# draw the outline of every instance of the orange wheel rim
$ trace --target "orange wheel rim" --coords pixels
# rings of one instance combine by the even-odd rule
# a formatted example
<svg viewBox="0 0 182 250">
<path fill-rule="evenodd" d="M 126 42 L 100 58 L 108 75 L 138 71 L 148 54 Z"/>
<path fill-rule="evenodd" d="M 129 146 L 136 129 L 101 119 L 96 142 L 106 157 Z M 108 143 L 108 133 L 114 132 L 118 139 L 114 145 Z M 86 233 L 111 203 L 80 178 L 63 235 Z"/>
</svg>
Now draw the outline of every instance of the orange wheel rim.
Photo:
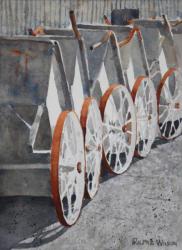
<svg viewBox="0 0 182 250">
<path fill-rule="evenodd" d="M 103 134 L 103 165 L 110 173 L 115 174 L 120 174 L 126 171 L 130 165 L 133 157 L 135 146 L 136 126 L 135 111 L 133 101 L 130 94 L 124 85 L 112 84 L 102 97 L 100 103 L 100 108 L 103 121 L 103 127 L 104 125 L 103 131 L 105 131 Z M 113 105 L 111 100 L 120 102 L 117 110 L 115 105 L 113 110 L 111 105 Z M 123 106 L 126 100 L 127 105 L 125 105 L 126 110 L 122 111 L 122 107 L 121 102 L 123 102 Z M 116 145 L 118 151 L 115 153 L 113 152 Z M 116 122 L 114 117 L 117 117 L 118 120 Z M 112 140 L 112 136 L 117 137 Z M 121 146 L 124 142 L 124 148 Z M 125 124 L 121 123 L 125 120 Z M 113 119 L 112 114 L 114 114 Z M 108 148 L 108 144 L 109 146 L 109 151 Z M 123 118 L 119 116 L 123 116 Z M 127 124 L 130 123 L 130 125 Z"/>
<path fill-rule="evenodd" d="M 70 226 L 76 223 L 77 219 L 78 219 L 80 214 L 81 208 L 80 209 L 79 214 L 74 223 L 68 223 L 64 215 L 64 211 L 63 204 L 61 199 L 61 195 L 59 187 L 60 183 L 59 174 L 60 151 L 62 151 L 61 144 L 64 127 L 67 118 L 70 114 L 75 116 L 77 120 L 77 121 L 79 125 L 79 121 L 76 115 L 73 111 L 63 111 L 58 118 L 54 131 L 52 142 L 51 157 L 51 188 L 52 196 L 55 206 L 58 218 L 61 223 L 66 226 Z M 82 157 L 80 162 L 79 160 L 77 164 L 75 164 L 75 168 L 80 175 L 81 172 L 84 180 L 84 167 L 85 162 L 84 161 L 84 157 Z M 83 145 L 83 138 L 80 138 L 80 144 L 82 141 L 82 147 Z M 83 195 L 84 193 L 84 184 L 83 186 Z M 81 125 L 80 128 L 81 133 L 82 133 L 81 129 Z M 83 201 L 83 196 L 82 199 Z M 80 173 L 79 172 L 80 169 Z"/>
<path fill-rule="evenodd" d="M 178 114 L 175 112 L 180 112 L 181 108 L 180 101 L 180 99 L 177 100 L 174 95 L 170 93 L 168 102 L 166 98 L 164 89 L 166 84 L 170 83 L 169 82 L 165 82 L 176 72 L 177 72 L 176 68 L 169 68 L 165 74 L 163 76 L 158 87 L 157 92 L 157 96 L 158 116 L 158 120 L 159 128 L 161 133 L 161 137 L 168 140 L 177 137 L 181 132 L 180 126 L 181 122 L 181 120 L 180 116 L 175 119 L 174 118 L 175 114 Z M 161 114 L 160 110 L 160 106 L 163 106 L 163 111 Z M 163 96 L 163 100 L 167 103 L 161 103 L 161 99 Z M 169 86 L 167 86 L 166 90 L 170 92 Z M 171 116 L 171 109 L 174 114 L 173 115 L 173 119 Z M 171 84 L 175 86 L 176 81 Z M 163 121 L 160 120 L 162 119 Z"/>
<path fill-rule="evenodd" d="M 135 104 L 136 110 L 137 120 L 137 143 L 135 151 L 135 156 L 144 157 L 146 157 L 150 151 L 152 144 L 155 139 L 156 128 L 157 118 L 157 103 L 155 91 L 153 84 L 147 76 L 139 76 L 135 82 L 135 83 L 132 90 L 131 95 Z M 143 83 L 144 85 L 144 80 L 146 80 L 147 81 L 145 86 L 146 86 L 144 90 L 142 92 L 142 96 L 137 96 L 140 95 L 139 90 L 142 86 Z M 138 103 L 138 97 L 141 100 L 145 99 L 145 101 L 140 102 L 140 105 L 136 103 Z M 148 89 L 149 94 L 146 93 L 146 89 Z M 150 108 L 148 110 L 148 104 L 150 104 Z M 138 108 L 140 112 L 137 112 Z M 146 115 L 141 115 L 141 113 Z"/>
</svg>

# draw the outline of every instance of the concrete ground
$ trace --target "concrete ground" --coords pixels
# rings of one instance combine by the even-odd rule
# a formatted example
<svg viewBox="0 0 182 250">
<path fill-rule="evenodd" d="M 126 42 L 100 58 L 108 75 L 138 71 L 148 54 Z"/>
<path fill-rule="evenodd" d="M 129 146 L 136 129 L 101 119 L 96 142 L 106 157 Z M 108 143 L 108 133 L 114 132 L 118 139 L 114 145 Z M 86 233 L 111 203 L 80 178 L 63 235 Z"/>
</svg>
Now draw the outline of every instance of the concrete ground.
<svg viewBox="0 0 182 250">
<path fill-rule="evenodd" d="M 168 143 L 157 141 L 147 159 L 135 160 L 127 172 L 120 176 L 114 177 L 107 176 L 103 178 L 99 191 L 95 198 L 90 202 L 85 201 L 81 216 L 76 225 L 68 229 L 61 226 L 57 221 L 53 205 L 51 200 L 46 198 L 0 198 L 0 250 L 14 249 L 65 250 L 108 250 L 112 249 L 117 250 L 152 250 L 156 249 L 165 250 L 182 250 L 182 136 Z"/>
</svg>

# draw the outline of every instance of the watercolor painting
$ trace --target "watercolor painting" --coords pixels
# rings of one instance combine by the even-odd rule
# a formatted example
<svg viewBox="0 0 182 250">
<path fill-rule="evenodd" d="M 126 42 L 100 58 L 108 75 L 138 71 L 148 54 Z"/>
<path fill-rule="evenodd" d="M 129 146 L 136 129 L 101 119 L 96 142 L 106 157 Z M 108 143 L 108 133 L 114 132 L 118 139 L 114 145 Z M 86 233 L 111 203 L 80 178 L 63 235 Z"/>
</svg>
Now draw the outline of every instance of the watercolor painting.
<svg viewBox="0 0 182 250">
<path fill-rule="evenodd" d="M 182 250 L 182 184 L 182 41 L 182 0 L 176 0 L 14 0 L 0 0 L 0 250 L 18 249 L 25 250 L 65 250 L 149 250 Z"/>
</svg>

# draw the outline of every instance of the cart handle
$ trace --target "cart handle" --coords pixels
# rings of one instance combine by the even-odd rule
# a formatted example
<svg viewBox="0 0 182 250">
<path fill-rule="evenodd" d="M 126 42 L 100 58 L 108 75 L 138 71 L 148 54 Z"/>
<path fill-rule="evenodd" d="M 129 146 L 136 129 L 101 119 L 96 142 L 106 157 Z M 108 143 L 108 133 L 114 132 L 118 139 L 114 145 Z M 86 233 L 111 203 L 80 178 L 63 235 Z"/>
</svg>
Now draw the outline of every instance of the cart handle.
<svg viewBox="0 0 182 250">
<path fill-rule="evenodd" d="M 178 20 L 174 23 L 171 23 L 171 26 L 174 27 L 179 26 L 177 25 L 182 24 L 182 20 Z"/>
<path fill-rule="evenodd" d="M 36 27 L 33 31 L 30 27 L 28 30 L 29 35 L 35 36 L 40 35 L 41 35 L 45 34 L 44 29 L 44 27 L 43 26 L 40 26 Z"/>
<path fill-rule="evenodd" d="M 81 35 L 78 29 L 76 19 L 75 14 L 73 10 L 70 10 L 69 15 L 72 27 L 74 33 L 76 38 L 79 40 L 81 40 Z"/>
<path fill-rule="evenodd" d="M 103 17 L 105 25 L 106 24 L 111 25 L 111 20 L 105 15 Z"/>
<path fill-rule="evenodd" d="M 163 18 L 165 27 L 167 27 L 167 28 L 171 33 L 171 25 L 166 15 L 163 14 L 162 17 Z"/>
<path fill-rule="evenodd" d="M 140 29 L 137 27 L 136 27 L 132 29 L 129 34 L 127 38 L 119 42 L 118 41 L 118 46 L 121 47 L 129 43 L 133 38 L 136 32 L 140 41 L 141 39 L 142 41 L 142 37 Z"/>
<path fill-rule="evenodd" d="M 111 31 L 107 31 L 109 32 L 106 32 L 103 36 L 100 41 L 90 46 L 90 50 L 93 50 L 98 48 L 109 40 L 111 35 L 113 32 Z"/>
</svg>

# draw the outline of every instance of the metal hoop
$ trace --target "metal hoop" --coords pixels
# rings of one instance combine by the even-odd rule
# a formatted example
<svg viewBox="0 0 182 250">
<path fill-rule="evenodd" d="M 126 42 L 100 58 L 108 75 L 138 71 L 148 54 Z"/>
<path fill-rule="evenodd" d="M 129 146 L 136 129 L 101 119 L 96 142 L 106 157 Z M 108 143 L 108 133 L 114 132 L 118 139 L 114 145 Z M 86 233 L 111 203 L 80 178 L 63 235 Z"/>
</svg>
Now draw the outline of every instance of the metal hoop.
<svg viewBox="0 0 182 250">
<path fill-rule="evenodd" d="M 127 170 L 131 163 L 134 153 L 136 138 L 136 120 L 134 104 L 132 100 L 131 96 L 125 86 L 114 84 L 107 90 L 101 99 L 100 107 L 101 113 L 103 120 L 103 158 L 105 167 L 112 173 L 116 174 L 120 174 Z"/>
<path fill-rule="evenodd" d="M 180 75 L 176 69 L 174 68 L 170 68 L 164 75 L 159 85 L 157 92 L 158 114 L 158 119 L 159 127 L 161 134 L 162 137 L 166 139 L 172 139 L 176 137 L 181 134 L 182 128 L 182 104 L 181 99 L 182 95 L 182 91 L 179 86 L 180 86 L 181 82 L 180 81 Z"/>
<path fill-rule="evenodd" d="M 69 226 L 73 225 L 77 220 L 80 214 L 84 194 L 85 180 L 84 181 L 85 173 L 85 167 L 84 146 L 82 129 L 79 121 L 76 115 L 73 111 L 66 111 L 61 113 L 59 117 L 54 131 L 52 143 L 51 158 L 51 182 L 53 201 L 54 201 L 59 221 L 64 225 Z"/>
<path fill-rule="evenodd" d="M 141 77 L 138 77 L 134 85 L 131 95 L 132 95 L 136 110 L 137 128 L 137 140 L 136 144 L 135 153 L 138 156 L 142 157 L 146 157 L 150 151 L 152 145 L 155 139 L 156 134 L 157 122 L 157 103 L 155 90 L 154 86 L 152 82 L 148 77 L 144 76 L 139 76 Z"/>
</svg>

